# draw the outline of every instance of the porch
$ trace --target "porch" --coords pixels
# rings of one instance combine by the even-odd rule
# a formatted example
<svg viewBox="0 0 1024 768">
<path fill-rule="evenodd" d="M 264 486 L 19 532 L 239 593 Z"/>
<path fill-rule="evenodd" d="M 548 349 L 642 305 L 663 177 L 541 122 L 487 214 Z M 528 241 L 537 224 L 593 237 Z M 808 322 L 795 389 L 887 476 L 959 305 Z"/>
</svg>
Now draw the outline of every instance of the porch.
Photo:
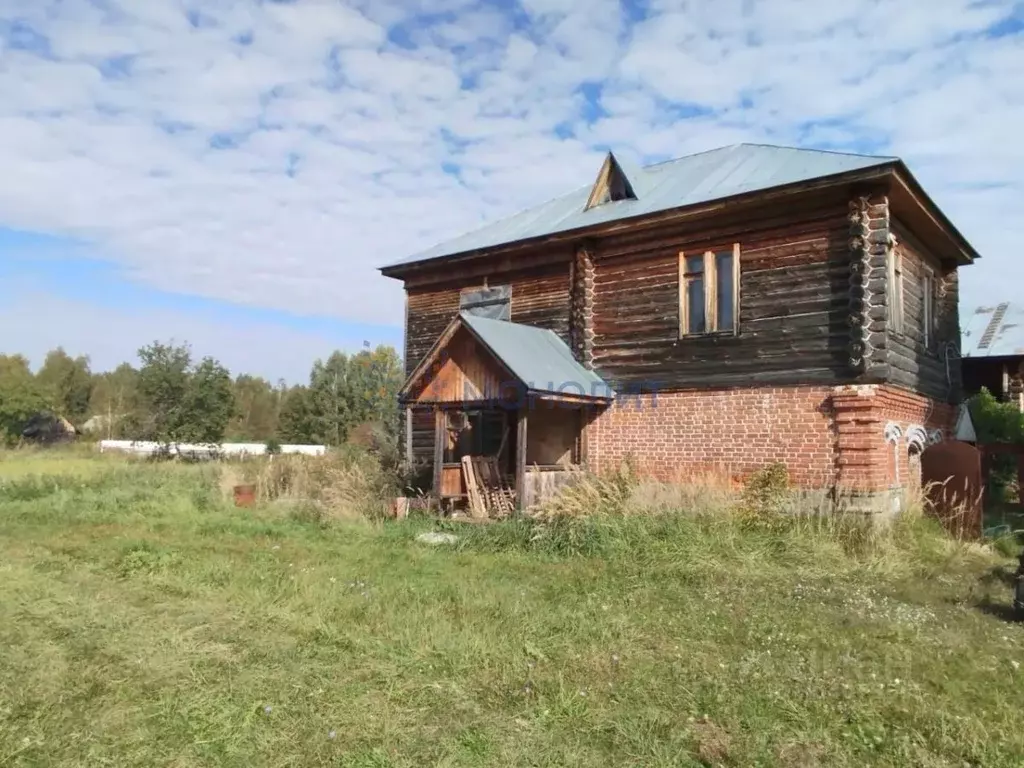
<svg viewBox="0 0 1024 768">
<path fill-rule="evenodd" d="M 586 427 L 598 410 L 610 403 L 615 393 L 595 374 L 580 365 L 560 338 L 551 331 L 462 313 L 451 323 L 403 386 L 400 398 L 407 408 L 406 424 L 411 423 L 411 409 L 429 407 L 434 415 L 432 494 L 449 510 L 463 507 L 475 518 L 502 516 L 540 504 L 577 477 L 586 460 Z"/>
</svg>

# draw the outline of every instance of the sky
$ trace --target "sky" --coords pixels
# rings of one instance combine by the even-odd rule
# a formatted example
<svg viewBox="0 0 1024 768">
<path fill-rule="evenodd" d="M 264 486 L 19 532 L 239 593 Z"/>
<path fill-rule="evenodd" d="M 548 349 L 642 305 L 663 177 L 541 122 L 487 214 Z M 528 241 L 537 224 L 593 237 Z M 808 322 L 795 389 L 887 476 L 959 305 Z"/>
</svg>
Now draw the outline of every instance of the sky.
<svg viewBox="0 0 1024 768">
<path fill-rule="evenodd" d="M 1024 3 L 959 0 L 757 0 L 521 0 L 517 3 L 470 0 L 145 0 L 0 0 L 0 353 L 21 352 L 37 364 L 54 345 L 91 357 L 94 369 L 110 369 L 153 339 L 188 341 L 198 354 L 213 354 L 233 370 L 304 381 L 313 358 L 373 343 L 401 344 L 403 309 L 401 285 L 376 270 L 489 221 L 592 182 L 608 148 L 639 162 L 654 162 L 743 141 L 899 156 L 984 258 L 962 274 L 962 313 L 982 302 L 1015 298 L 1024 276 L 1019 248 L 1024 232 Z"/>
</svg>

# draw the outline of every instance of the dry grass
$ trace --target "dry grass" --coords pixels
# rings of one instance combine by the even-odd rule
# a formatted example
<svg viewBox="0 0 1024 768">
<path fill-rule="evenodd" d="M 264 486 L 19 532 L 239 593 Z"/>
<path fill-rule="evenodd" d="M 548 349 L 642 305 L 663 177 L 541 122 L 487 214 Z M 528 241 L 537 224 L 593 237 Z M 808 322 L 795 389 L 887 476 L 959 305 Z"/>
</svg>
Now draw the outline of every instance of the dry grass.
<svg viewBox="0 0 1024 768">
<path fill-rule="evenodd" d="M 333 520 L 380 519 L 386 516 L 390 499 L 399 494 L 396 479 L 364 450 L 334 450 L 323 456 L 281 455 L 255 458 L 243 462 L 222 464 L 220 486 L 227 491 L 241 483 L 254 485 L 258 502 L 264 504 L 274 503 L 291 508 L 302 516 L 324 522 Z"/>
</svg>

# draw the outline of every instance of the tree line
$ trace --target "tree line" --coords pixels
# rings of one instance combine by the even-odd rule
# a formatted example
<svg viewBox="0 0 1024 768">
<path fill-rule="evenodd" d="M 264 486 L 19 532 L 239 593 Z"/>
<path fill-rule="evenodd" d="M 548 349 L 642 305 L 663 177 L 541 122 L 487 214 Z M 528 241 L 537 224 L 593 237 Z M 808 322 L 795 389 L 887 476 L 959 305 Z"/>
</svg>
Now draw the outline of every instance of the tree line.
<svg viewBox="0 0 1024 768">
<path fill-rule="evenodd" d="M 307 384 L 291 385 L 248 374 L 233 376 L 215 357 L 194 358 L 190 345 L 156 342 L 139 349 L 137 364 L 123 363 L 112 371 L 93 373 L 88 356 L 71 357 L 62 347 L 49 352 L 39 370 L 34 373 L 23 355 L 0 355 L 0 443 L 17 443 L 40 415 L 68 420 L 80 432 L 106 439 L 154 440 L 164 442 L 269 442 L 337 445 L 346 442 L 356 429 L 372 429 L 374 434 L 395 437 L 398 427 L 397 394 L 403 379 L 401 360 L 393 346 L 382 345 L 353 354 L 336 351 L 325 360 L 314 361 Z"/>
</svg>

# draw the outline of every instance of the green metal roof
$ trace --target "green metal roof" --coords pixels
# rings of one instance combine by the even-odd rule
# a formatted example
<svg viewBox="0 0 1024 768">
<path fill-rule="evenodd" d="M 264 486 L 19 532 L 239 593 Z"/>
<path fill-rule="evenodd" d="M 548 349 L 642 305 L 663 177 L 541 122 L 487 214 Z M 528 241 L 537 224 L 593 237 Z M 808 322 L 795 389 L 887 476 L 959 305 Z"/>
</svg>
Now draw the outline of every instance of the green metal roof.
<svg viewBox="0 0 1024 768">
<path fill-rule="evenodd" d="M 633 165 L 620 158 L 615 159 L 636 195 L 635 199 L 618 200 L 585 209 L 593 183 L 552 200 L 435 246 L 408 259 L 384 266 L 385 270 L 432 259 L 484 249 L 687 206 L 696 205 L 734 196 L 896 163 L 899 158 L 861 155 L 818 150 L 753 144 L 737 144 L 641 168 Z"/>
<path fill-rule="evenodd" d="M 478 339 L 510 372 L 532 392 L 601 399 L 613 399 L 615 393 L 607 383 L 594 372 L 586 369 L 575 359 L 566 343 L 552 331 L 532 326 L 486 318 L 462 312 L 458 318 Z"/>
</svg>

